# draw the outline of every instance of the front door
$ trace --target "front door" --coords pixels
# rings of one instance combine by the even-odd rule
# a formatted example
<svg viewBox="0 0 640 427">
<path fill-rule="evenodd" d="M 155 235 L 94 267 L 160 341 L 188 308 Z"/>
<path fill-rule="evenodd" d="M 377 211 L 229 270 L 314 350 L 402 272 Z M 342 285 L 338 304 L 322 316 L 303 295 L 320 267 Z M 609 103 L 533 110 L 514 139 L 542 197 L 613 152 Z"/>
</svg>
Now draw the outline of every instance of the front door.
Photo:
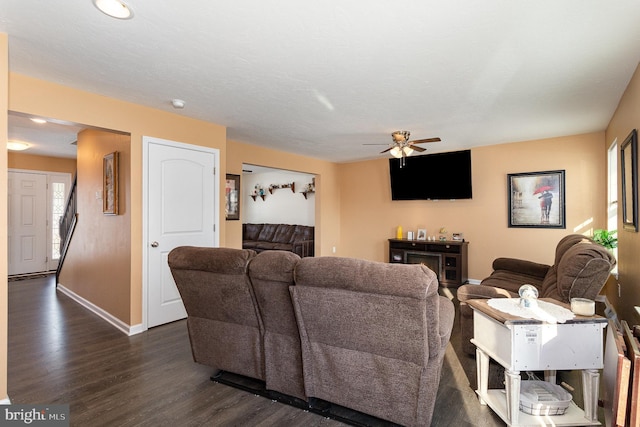
<svg viewBox="0 0 640 427">
<path fill-rule="evenodd" d="M 216 157 L 216 150 L 145 137 L 143 140 L 147 151 L 147 251 L 147 328 L 185 318 L 186 312 L 167 263 L 168 254 L 174 247 L 186 245 L 213 247 L 218 241 L 215 230 L 216 216 L 216 192 L 218 180 L 215 175 Z"/>
<path fill-rule="evenodd" d="M 8 177 L 8 275 L 15 275 L 47 271 L 47 176 L 43 174 L 10 171 Z"/>
</svg>

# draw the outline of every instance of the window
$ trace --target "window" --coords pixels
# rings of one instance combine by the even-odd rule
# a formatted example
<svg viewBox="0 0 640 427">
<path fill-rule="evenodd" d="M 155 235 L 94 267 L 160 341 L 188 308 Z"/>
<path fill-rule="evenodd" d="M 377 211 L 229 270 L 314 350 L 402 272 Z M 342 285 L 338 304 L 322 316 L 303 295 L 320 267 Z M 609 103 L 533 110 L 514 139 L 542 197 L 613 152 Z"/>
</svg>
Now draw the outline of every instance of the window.
<svg viewBox="0 0 640 427">
<path fill-rule="evenodd" d="M 66 198 L 65 183 L 61 182 L 53 182 L 52 186 L 51 205 L 52 203 L 51 214 L 52 215 L 51 222 L 51 246 L 52 259 L 56 260 L 60 258 L 60 247 L 61 243 L 59 231 L 60 218 L 63 216 L 65 207 Z"/>
</svg>

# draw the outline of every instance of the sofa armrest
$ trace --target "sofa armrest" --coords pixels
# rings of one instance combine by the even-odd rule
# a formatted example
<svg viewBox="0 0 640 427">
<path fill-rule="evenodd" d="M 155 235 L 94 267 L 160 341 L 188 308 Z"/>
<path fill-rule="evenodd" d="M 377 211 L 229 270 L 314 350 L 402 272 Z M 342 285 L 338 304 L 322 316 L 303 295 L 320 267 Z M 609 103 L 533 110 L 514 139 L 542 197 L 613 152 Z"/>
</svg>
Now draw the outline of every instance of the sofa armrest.
<svg viewBox="0 0 640 427">
<path fill-rule="evenodd" d="M 301 257 L 314 257 L 314 240 L 300 240 L 292 242 L 292 251 Z"/>
<path fill-rule="evenodd" d="M 519 298 L 518 294 L 502 288 L 490 286 L 467 284 L 458 288 L 457 292 L 457 296 L 461 304 L 466 304 L 466 300 L 477 299 L 507 298 Z"/>
<path fill-rule="evenodd" d="M 512 271 L 517 273 L 540 278 L 543 279 L 551 266 L 520 259 L 503 257 L 495 259 L 492 266 L 494 270 L 501 270 Z"/>
<path fill-rule="evenodd" d="M 455 314 L 455 309 L 453 303 L 447 298 L 443 296 L 438 296 L 439 310 L 439 330 L 438 330 L 441 342 L 441 349 L 444 350 L 449 342 L 451 333 L 452 331 Z"/>
</svg>

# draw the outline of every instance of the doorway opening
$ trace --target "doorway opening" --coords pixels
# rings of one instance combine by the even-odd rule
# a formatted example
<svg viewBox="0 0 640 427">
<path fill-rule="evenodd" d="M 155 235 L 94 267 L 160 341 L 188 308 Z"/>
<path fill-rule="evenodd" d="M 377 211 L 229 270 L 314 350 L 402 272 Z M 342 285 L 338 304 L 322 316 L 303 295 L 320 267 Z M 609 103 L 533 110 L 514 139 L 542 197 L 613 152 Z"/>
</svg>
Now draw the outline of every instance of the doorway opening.
<svg viewBox="0 0 640 427">
<path fill-rule="evenodd" d="M 242 223 L 259 224 L 263 223 L 272 224 L 286 224 L 312 226 L 316 226 L 315 210 L 316 206 L 315 193 L 315 181 L 316 177 L 314 174 L 243 163 L 240 195 L 241 215 Z M 252 197 L 262 192 L 264 197 Z"/>
</svg>

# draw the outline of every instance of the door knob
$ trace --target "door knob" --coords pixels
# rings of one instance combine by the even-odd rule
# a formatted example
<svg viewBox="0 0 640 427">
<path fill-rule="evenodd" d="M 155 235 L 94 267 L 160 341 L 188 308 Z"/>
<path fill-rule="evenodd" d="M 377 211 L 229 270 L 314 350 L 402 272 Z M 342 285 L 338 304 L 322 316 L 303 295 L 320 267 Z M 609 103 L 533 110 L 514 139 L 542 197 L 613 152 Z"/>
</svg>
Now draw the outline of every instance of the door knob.
<svg viewBox="0 0 640 427">
<path fill-rule="evenodd" d="M 151 243 L 151 247 L 155 248 L 159 246 L 159 243 L 156 241 L 155 241 Z"/>
</svg>

